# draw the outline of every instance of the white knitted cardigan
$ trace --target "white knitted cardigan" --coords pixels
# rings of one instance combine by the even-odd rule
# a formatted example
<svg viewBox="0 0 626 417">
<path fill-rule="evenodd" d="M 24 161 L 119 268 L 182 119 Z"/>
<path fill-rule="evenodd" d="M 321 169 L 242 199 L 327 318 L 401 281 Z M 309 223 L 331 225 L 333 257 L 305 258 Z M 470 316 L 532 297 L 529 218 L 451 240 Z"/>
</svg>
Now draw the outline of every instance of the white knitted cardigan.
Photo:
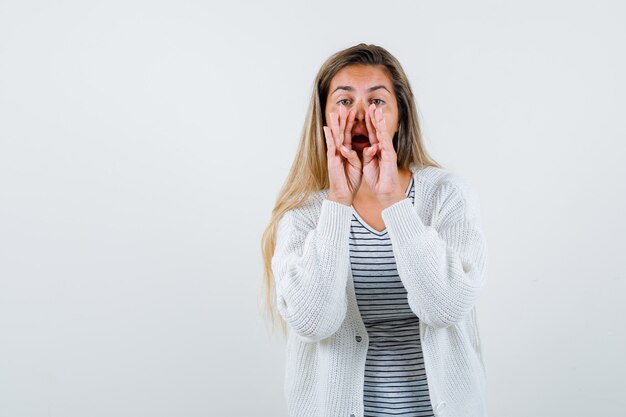
<svg viewBox="0 0 626 417">
<path fill-rule="evenodd" d="M 436 417 L 486 417 L 486 376 L 476 318 L 476 303 L 487 276 L 487 246 L 482 229 L 479 201 L 472 187 L 459 175 L 443 168 L 429 167 L 419 169 L 411 167 L 415 190 L 415 204 L 406 198 L 384 209 L 382 217 L 390 238 L 398 273 L 408 295 L 408 304 L 419 319 L 419 328 L 431 401 Z M 289 417 L 364 417 L 363 392 L 364 372 L 369 340 L 357 303 L 353 285 L 349 253 L 349 236 L 353 207 L 325 199 L 329 193 L 326 189 L 314 193 L 304 205 L 285 213 L 279 221 L 272 265 L 276 285 L 277 309 L 288 325 L 284 390 Z"/>
</svg>

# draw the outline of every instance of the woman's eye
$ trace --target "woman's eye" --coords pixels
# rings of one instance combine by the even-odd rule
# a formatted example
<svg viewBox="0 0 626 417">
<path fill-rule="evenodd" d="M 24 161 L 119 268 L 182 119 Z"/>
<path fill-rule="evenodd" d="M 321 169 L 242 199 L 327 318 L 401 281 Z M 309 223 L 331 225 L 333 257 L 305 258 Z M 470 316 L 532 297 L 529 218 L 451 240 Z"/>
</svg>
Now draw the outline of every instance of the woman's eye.
<svg viewBox="0 0 626 417">
<path fill-rule="evenodd" d="M 350 99 L 342 99 L 337 102 L 338 105 L 349 105 L 351 101 Z M 375 103 L 377 106 L 385 103 L 385 101 L 381 99 L 372 99 L 371 102 Z"/>
</svg>

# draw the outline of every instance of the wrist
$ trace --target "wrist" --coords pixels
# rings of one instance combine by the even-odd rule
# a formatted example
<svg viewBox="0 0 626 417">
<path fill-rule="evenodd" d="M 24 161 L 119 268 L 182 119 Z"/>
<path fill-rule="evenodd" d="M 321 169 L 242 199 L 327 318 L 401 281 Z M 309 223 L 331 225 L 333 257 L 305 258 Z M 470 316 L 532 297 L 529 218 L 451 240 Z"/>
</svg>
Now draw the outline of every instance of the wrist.
<svg viewBox="0 0 626 417">
<path fill-rule="evenodd" d="M 329 194 L 327 198 L 328 200 L 342 204 L 347 206 L 351 206 L 352 205 L 352 201 L 348 199 L 335 197 L 333 194 Z"/>
<path fill-rule="evenodd" d="M 408 197 L 404 194 L 406 193 L 399 194 L 401 193 L 397 193 L 391 196 L 384 196 L 379 198 L 379 203 L 381 206 L 383 210 L 394 204 L 407 198 Z"/>
</svg>

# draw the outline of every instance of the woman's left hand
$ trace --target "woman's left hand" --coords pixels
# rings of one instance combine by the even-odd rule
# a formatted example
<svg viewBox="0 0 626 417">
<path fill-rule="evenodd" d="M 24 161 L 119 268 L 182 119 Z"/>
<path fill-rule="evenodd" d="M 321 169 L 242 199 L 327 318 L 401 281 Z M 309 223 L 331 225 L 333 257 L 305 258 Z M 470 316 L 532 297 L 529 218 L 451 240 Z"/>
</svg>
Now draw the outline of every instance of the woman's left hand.
<svg viewBox="0 0 626 417">
<path fill-rule="evenodd" d="M 362 180 L 374 191 L 383 209 L 407 197 L 406 196 L 400 182 L 397 165 L 397 155 L 393 146 L 392 137 L 389 133 L 383 115 L 383 110 L 371 104 L 365 116 L 366 124 L 371 145 L 363 150 L 363 176 Z"/>
</svg>

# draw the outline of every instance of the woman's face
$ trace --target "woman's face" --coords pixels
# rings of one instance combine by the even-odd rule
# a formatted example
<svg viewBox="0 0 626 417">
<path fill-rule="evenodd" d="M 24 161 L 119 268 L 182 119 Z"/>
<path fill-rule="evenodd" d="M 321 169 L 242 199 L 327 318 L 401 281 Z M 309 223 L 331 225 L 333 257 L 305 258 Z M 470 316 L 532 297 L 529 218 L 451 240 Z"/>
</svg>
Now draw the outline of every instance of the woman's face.
<svg viewBox="0 0 626 417">
<path fill-rule="evenodd" d="M 341 106 L 346 108 L 346 116 L 354 107 L 354 123 L 351 130 L 352 139 L 359 135 L 369 136 L 365 119 L 368 113 L 368 109 L 372 103 L 378 108 L 383 109 L 383 115 L 389 135 L 393 137 L 398 128 L 398 111 L 397 102 L 391 79 L 385 71 L 384 67 L 368 65 L 351 65 L 341 69 L 331 80 L 330 87 L 326 102 L 325 113 L 326 125 L 329 125 L 330 112 L 338 113 Z M 363 149 L 372 145 L 369 141 L 363 143 L 353 140 L 351 148 L 361 154 Z"/>
</svg>

